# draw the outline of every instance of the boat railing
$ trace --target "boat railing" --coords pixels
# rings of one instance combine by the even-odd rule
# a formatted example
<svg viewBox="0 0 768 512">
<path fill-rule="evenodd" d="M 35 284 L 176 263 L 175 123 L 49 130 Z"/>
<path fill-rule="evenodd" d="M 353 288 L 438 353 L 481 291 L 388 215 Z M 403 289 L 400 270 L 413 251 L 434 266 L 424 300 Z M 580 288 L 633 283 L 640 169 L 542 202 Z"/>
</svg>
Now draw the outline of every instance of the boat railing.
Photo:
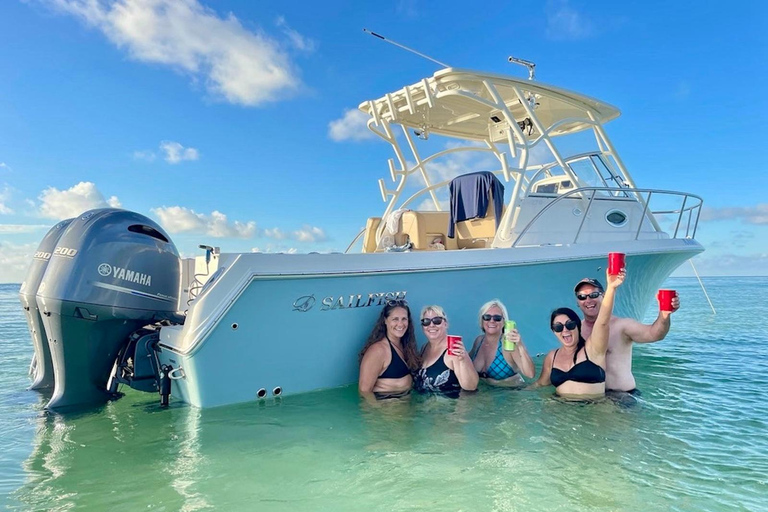
<svg viewBox="0 0 768 512">
<path fill-rule="evenodd" d="M 366 231 L 366 227 L 363 227 L 354 238 L 347 247 L 344 251 L 345 254 L 349 253 L 349 252 L 356 243 L 365 233 Z"/>
<path fill-rule="evenodd" d="M 578 199 L 588 203 L 581 216 L 581 221 L 568 243 L 576 244 L 590 230 L 585 228 L 587 219 L 595 204 L 600 201 L 624 202 L 629 201 L 642 205 L 642 212 L 637 223 L 637 227 L 632 238 L 637 241 L 641 235 L 643 226 L 651 226 L 657 232 L 664 232 L 658 225 L 658 220 L 673 215 L 674 223 L 672 238 L 681 238 L 694 239 L 703 203 L 702 197 L 688 193 L 657 189 L 642 189 L 626 187 L 582 187 L 561 194 L 541 209 L 526 225 L 512 243 L 511 247 L 521 246 L 526 235 L 534 231 L 535 226 L 546 223 L 547 213 L 556 211 L 570 200 Z M 664 200 L 664 207 L 652 209 L 652 202 L 658 203 Z M 613 195 L 618 189 L 626 193 L 627 197 L 617 197 Z"/>
</svg>

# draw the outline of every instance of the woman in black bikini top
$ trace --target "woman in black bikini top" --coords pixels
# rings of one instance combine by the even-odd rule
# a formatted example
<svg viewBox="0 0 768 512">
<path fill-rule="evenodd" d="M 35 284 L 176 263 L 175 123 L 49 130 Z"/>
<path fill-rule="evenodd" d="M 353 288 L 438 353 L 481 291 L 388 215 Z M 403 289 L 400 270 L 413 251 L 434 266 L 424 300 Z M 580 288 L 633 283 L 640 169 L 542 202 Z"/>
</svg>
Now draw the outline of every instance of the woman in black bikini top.
<svg viewBox="0 0 768 512">
<path fill-rule="evenodd" d="M 575 398 L 591 398 L 605 396 L 605 358 L 608 345 L 610 320 L 614 304 L 616 290 L 623 282 L 627 273 L 622 269 L 618 276 L 606 275 L 608 284 L 597 319 L 589 339 L 585 340 L 581 335 L 581 320 L 575 312 L 568 308 L 560 308 L 553 311 L 550 320 L 550 326 L 562 347 L 549 352 L 545 358 L 541 373 L 533 387 L 554 385 L 558 395 Z"/>
<path fill-rule="evenodd" d="M 408 305 L 405 300 L 393 300 L 388 302 L 382 310 L 360 354 L 359 392 L 366 398 L 373 398 L 377 396 L 396 396 L 410 390 L 412 386 L 412 374 L 419 367 L 419 360 L 416 350 L 415 334 Z"/>
</svg>

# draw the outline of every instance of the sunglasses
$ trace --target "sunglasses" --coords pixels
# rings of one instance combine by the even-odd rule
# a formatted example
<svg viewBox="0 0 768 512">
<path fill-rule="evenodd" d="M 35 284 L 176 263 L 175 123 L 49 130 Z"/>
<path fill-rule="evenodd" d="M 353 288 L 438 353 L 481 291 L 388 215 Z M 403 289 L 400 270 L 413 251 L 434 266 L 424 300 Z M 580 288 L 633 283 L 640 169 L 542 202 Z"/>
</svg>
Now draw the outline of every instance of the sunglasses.
<svg viewBox="0 0 768 512">
<path fill-rule="evenodd" d="M 482 316 L 482 320 L 485 321 L 490 321 L 492 320 L 496 322 L 500 322 L 503 320 L 503 316 L 499 315 L 483 314 Z"/>
<path fill-rule="evenodd" d="M 564 328 L 570 330 L 568 331 L 573 331 L 577 327 L 578 323 L 572 320 L 568 320 L 564 324 L 559 322 L 552 324 L 552 330 L 557 333 L 563 332 Z"/>
<path fill-rule="evenodd" d="M 587 298 L 594 299 L 598 298 L 602 293 L 598 291 L 595 291 L 588 294 L 584 294 L 580 293 L 576 294 L 577 299 L 581 301 L 583 301 L 587 299 Z"/>
<path fill-rule="evenodd" d="M 420 322 L 423 327 L 426 327 L 430 325 L 430 323 L 436 325 L 440 325 L 444 322 L 444 318 L 440 316 L 435 316 L 437 317 L 429 318 L 422 318 Z"/>
<path fill-rule="evenodd" d="M 390 307 L 406 307 L 409 305 L 408 304 L 407 300 L 403 299 L 393 299 L 388 301 L 387 300 L 386 305 Z"/>
</svg>

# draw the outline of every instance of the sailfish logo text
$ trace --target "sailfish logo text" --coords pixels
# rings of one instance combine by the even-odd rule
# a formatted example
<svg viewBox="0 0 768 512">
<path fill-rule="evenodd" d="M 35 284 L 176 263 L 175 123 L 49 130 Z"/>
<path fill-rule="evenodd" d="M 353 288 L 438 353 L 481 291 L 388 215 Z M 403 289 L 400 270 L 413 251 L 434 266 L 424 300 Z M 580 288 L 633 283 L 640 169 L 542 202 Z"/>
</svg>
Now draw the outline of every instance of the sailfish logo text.
<svg viewBox="0 0 768 512">
<path fill-rule="evenodd" d="M 103 263 L 97 268 L 100 274 L 106 277 L 111 275 L 112 278 L 139 284 L 146 286 L 151 286 L 152 275 L 142 273 L 132 270 L 115 266 L 111 266 L 111 270 L 109 264 Z"/>
</svg>

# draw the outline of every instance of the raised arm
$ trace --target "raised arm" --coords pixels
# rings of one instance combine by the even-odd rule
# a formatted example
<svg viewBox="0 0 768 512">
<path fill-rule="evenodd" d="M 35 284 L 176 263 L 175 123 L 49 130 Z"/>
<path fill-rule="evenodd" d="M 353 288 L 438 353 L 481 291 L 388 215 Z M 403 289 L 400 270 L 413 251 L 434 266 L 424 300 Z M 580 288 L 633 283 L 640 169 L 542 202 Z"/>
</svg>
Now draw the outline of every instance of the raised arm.
<svg viewBox="0 0 768 512">
<path fill-rule="evenodd" d="M 626 276 L 626 272 L 623 268 L 618 275 L 609 275 L 606 270 L 607 287 L 600 308 L 599 312 L 590 336 L 587 342 L 590 352 L 596 356 L 603 356 L 607 351 L 609 336 L 609 327 L 614 305 L 616 290 L 623 282 Z"/>
<path fill-rule="evenodd" d="M 680 306 L 678 297 L 674 297 L 672 300 L 673 311 L 660 311 L 656 320 L 650 325 L 640 323 L 632 319 L 622 319 L 621 323 L 618 327 L 621 329 L 622 337 L 628 341 L 642 343 L 649 343 L 659 341 L 665 338 L 670 329 L 672 312 L 676 311 Z"/>
</svg>

